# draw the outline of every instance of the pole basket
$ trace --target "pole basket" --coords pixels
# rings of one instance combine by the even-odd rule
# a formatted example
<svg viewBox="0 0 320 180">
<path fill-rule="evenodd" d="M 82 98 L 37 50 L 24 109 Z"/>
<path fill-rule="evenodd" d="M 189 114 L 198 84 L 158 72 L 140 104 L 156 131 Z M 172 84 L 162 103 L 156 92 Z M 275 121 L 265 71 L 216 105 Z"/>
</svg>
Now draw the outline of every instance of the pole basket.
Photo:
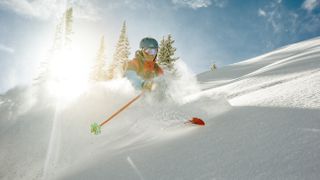
<svg viewBox="0 0 320 180">
<path fill-rule="evenodd" d="M 95 123 L 94 123 L 92 124 L 91 125 L 91 133 L 95 135 L 97 135 L 101 133 L 101 126 L 99 124 Z"/>
</svg>

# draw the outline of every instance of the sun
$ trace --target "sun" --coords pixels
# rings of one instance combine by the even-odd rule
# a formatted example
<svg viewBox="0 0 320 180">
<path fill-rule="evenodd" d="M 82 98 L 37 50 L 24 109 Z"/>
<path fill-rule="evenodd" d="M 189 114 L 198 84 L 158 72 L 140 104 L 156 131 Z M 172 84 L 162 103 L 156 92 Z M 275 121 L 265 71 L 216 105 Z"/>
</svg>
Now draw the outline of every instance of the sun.
<svg viewBox="0 0 320 180">
<path fill-rule="evenodd" d="M 90 64 L 86 60 L 83 55 L 84 52 L 77 48 L 64 48 L 53 54 L 53 57 L 50 63 L 49 74 L 49 80 L 47 86 L 49 94 L 62 100 L 68 102 L 73 100 L 86 91 L 88 87 L 88 83 L 90 68 Z"/>
</svg>

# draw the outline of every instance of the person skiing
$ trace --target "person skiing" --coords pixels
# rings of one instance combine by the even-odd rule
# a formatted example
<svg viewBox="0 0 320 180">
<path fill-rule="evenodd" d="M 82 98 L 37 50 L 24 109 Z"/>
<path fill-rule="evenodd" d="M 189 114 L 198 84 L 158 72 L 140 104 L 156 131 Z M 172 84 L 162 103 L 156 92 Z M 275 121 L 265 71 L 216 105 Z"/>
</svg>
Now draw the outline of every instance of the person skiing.
<svg viewBox="0 0 320 180">
<path fill-rule="evenodd" d="M 101 127 L 107 123 L 120 113 L 127 108 L 134 102 L 142 96 L 145 91 L 152 91 L 154 88 L 153 80 L 157 77 L 163 75 L 164 73 L 161 67 L 156 62 L 158 50 L 158 42 L 154 38 L 146 37 L 141 40 L 140 45 L 140 49 L 136 51 L 135 56 L 132 60 L 125 63 L 124 68 L 126 77 L 131 81 L 136 88 L 145 90 L 137 96 L 126 104 L 107 119 L 100 123 L 95 123 L 91 124 L 91 133 L 96 135 L 101 133 Z M 192 119 L 185 121 L 184 124 L 194 124 L 204 126 L 205 122 L 200 118 L 192 117 Z"/>
<path fill-rule="evenodd" d="M 127 62 L 124 67 L 125 71 L 125 75 L 132 83 L 135 88 L 144 90 L 151 91 L 155 88 L 155 86 L 153 82 L 154 78 L 155 78 L 164 74 L 164 73 L 161 67 L 156 62 L 157 58 L 158 48 L 159 48 L 158 43 L 154 38 L 148 37 L 144 37 L 140 42 L 140 49 L 136 51 L 135 56 L 132 60 Z"/>
</svg>

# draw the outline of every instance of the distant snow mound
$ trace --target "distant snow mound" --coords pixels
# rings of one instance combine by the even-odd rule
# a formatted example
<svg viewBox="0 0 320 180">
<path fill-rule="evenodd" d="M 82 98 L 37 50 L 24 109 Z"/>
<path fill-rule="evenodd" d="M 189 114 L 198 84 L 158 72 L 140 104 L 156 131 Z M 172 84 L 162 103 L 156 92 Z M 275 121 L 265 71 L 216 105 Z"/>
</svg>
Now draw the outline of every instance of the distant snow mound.
<svg viewBox="0 0 320 180">
<path fill-rule="evenodd" d="M 320 95 L 319 95 L 320 53 L 320 38 L 315 38 L 309 40 L 290 45 L 251 59 L 230 65 L 217 70 L 213 72 L 205 72 L 198 75 L 197 77 L 205 94 L 211 94 L 224 93 L 230 103 L 235 106 L 261 106 L 284 107 L 319 109 Z"/>
</svg>

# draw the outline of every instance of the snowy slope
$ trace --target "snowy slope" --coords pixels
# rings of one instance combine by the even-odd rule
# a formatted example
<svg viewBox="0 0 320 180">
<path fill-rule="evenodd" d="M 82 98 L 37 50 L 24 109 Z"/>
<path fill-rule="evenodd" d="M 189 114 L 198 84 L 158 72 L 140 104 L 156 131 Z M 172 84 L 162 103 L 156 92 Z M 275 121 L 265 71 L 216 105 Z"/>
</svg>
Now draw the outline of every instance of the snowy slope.
<svg viewBox="0 0 320 180">
<path fill-rule="evenodd" d="M 177 99 L 160 101 L 157 105 L 148 95 L 139 100 L 103 128 L 100 136 L 94 136 L 89 133 L 89 123 L 101 121 L 137 94 L 130 87 L 126 79 L 115 84 L 109 83 L 95 85 L 71 104 L 65 105 L 62 100 L 51 100 L 35 103 L 25 90 L 19 89 L 8 93 L 0 97 L 0 162 L 0 179 L 320 179 L 320 157 L 320 37 L 290 45 L 255 58 L 221 68 L 213 72 L 207 72 L 197 75 L 200 91 L 191 77 L 185 76 L 173 86 L 169 87 L 170 94 Z M 193 115 L 203 118 L 207 123 L 205 127 L 188 126 L 182 123 Z"/>
<path fill-rule="evenodd" d="M 206 93 L 216 92 L 225 93 L 230 101 L 234 105 L 253 105 L 302 108 L 305 107 L 318 109 L 320 107 L 319 96 L 319 63 L 320 39 L 316 38 L 311 40 L 291 45 L 258 57 L 229 66 L 224 69 L 219 70 L 215 72 L 208 72 L 200 74 L 198 77 L 204 88 Z M 228 83 L 216 83 L 221 81 L 221 74 L 231 71 L 228 79 L 223 79 Z"/>
</svg>

